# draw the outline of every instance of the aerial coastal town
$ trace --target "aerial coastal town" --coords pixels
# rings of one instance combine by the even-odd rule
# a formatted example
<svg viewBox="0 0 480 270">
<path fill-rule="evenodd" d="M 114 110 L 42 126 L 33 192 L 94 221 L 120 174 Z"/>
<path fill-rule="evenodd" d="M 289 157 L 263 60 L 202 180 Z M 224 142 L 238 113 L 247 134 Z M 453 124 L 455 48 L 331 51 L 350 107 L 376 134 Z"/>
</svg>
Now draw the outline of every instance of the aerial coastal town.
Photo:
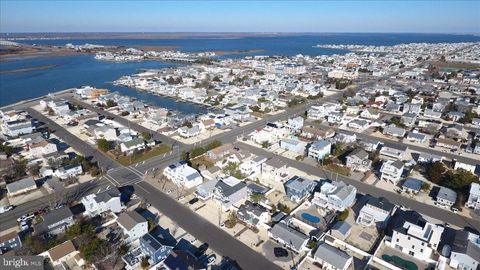
<svg viewBox="0 0 480 270">
<path fill-rule="evenodd" d="M 458 43 L 413 43 L 390 46 L 321 44 L 314 47 L 348 50 L 346 54 L 319 55 L 220 57 L 213 52 L 150 51 L 133 48 L 112 52 L 101 45 L 65 45 L 70 50 L 96 49 L 94 59 L 101 61 L 140 61 L 156 59 L 183 63 L 174 67 L 144 70 L 117 78 L 112 84 L 205 108 L 203 114 L 189 114 L 165 108 L 106 89 L 85 85 L 14 104 L 1 108 L 0 182 L 0 255 L 41 255 L 49 269 L 270 269 L 395 270 L 408 269 L 471 270 L 480 269 L 480 42 Z"/>
</svg>

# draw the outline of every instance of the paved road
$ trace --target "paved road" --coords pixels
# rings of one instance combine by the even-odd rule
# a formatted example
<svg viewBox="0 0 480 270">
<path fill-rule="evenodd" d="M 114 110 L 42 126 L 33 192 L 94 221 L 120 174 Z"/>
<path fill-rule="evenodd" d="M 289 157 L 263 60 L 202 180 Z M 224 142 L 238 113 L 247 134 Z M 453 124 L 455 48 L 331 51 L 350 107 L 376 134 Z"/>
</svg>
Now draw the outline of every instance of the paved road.
<svg viewBox="0 0 480 270">
<path fill-rule="evenodd" d="M 233 237 L 221 229 L 186 207 L 149 184 L 145 182 L 141 182 L 134 185 L 136 194 L 140 196 L 153 206 L 173 220 L 181 227 L 201 241 L 209 244 L 209 247 L 223 255 L 230 257 L 236 260 L 243 269 L 282 269 L 266 258 L 262 254 L 258 253 L 249 247 Z"/>
<path fill-rule="evenodd" d="M 364 194 L 369 194 L 376 197 L 384 197 L 388 199 L 393 203 L 398 205 L 402 205 L 406 207 L 417 211 L 433 218 L 438 219 L 459 227 L 470 227 L 480 231 L 480 220 L 476 220 L 464 217 L 449 211 L 408 198 L 393 192 L 390 192 L 351 178 L 340 175 L 335 175 L 330 172 L 314 166 L 301 162 L 277 155 L 273 153 L 254 146 L 249 145 L 238 141 L 235 145 L 251 153 L 267 157 L 277 157 L 286 163 L 291 167 L 295 168 L 307 173 L 330 179 L 335 178 L 356 187 L 358 192 Z"/>
<path fill-rule="evenodd" d="M 101 168 L 109 169 L 112 168 L 119 167 L 120 164 L 104 154 L 104 153 L 69 132 L 61 126 L 32 108 L 27 108 L 26 110 L 33 118 L 38 120 L 39 122 L 43 122 L 47 126 L 55 131 L 55 135 L 75 149 L 87 157 L 92 156 L 98 163 Z"/>
<path fill-rule="evenodd" d="M 469 164 L 480 164 L 480 159 L 463 156 L 453 153 L 449 151 L 446 152 L 440 151 L 434 148 L 429 148 L 413 144 L 408 144 L 397 141 L 397 140 L 378 137 L 371 135 L 359 132 L 348 130 L 348 132 L 353 133 L 357 136 L 358 139 L 363 139 L 376 140 L 385 143 L 400 147 L 403 146 L 408 146 L 409 149 L 416 152 L 432 154 L 445 157 L 453 160 L 454 159 L 461 162 Z M 347 131 L 338 127 L 328 126 L 312 122 L 310 122 L 307 124 L 321 128 L 332 128 L 339 131 Z"/>
<path fill-rule="evenodd" d="M 71 103 L 83 106 L 83 107 L 102 115 L 113 118 L 113 119 L 126 127 L 129 127 L 134 130 L 140 133 L 145 132 L 152 134 L 154 139 L 163 143 L 167 143 L 171 145 L 177 145 L 184 146 L 184 144 L 169 137 L 149 129 L 125 118 L 117 115 L 105 110 L 102 110 L 96 106 L 89 104 L 78 99 L 73 97 L 69 97 L 68 99 Z"/>
</svg>

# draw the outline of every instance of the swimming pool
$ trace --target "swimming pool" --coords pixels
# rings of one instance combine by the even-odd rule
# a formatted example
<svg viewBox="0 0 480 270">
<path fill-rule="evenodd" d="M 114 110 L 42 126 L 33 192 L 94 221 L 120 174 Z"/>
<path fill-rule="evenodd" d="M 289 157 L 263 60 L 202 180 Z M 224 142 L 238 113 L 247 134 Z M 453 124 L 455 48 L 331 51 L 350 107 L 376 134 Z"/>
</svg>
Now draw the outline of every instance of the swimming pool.
<svg viewBox="0 0 480 270">
<path fill-rule="evenodd" d="M 320 218 L 316 216 L 314 216 L 308 213 L 302 213 L 301 215 L 303 219 L 307 220 L 309 222 L 314 223 L 318 223 L 320 222 Z"/>
</svg>

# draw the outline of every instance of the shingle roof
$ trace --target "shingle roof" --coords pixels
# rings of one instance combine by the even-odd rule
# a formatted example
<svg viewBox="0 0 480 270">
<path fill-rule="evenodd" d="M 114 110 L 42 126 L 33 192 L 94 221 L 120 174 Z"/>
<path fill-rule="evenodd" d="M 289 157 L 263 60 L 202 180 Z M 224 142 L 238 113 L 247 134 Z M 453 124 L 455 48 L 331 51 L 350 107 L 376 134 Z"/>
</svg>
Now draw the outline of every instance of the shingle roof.
<svg viewBox="0 0 480 270">
<path fill-rule="evenodd" d="M 344 269 L 347 265 L 349 261 L 352 257 L 346 253 L 340 250 L 325 243 L 320 243 L 322 244 L 319 244 L 314 256 L 321 259 L 323 261 L 338 269 Z"/>
<path fill-rule="evenodd" d="M 65 242 L 54 247 L 48 251 L 49 254 L 53 262 L 54 261 L 58 260 L 76 251 L 76 249 L 71 240 L 69 240 Z"/>
<path fill-rule="evenodd" d="M 120 215 L 117 219 L 117 223 L 118 223 L 127 230 L 130 230 L 138 224 L 144 222 L 146 222 L 145 218 L 143 217 L 138 213 L 134 211 L 129 211 L 131 212 L 125 212 Z"/>
<path fill-rule="evenodd" d="M 7 184 L 7 189 L 9 193 L 15 193 L 31 187 L 36 187 L 36 184 L 32 177 L 28 177 L 14 182 L 9 184 Z"/>
<path fill-rule="evenodd" d="M 308 239 L 308 236 L 289 227 L 285 224 L 281 222 L 275 225 L 270 231 L 270 232 L 274 237 L 282 239 L 284 242 L 289 244 L 293 246 L 296 250 L 300 250 L 305 241 Z"/>
</svg>

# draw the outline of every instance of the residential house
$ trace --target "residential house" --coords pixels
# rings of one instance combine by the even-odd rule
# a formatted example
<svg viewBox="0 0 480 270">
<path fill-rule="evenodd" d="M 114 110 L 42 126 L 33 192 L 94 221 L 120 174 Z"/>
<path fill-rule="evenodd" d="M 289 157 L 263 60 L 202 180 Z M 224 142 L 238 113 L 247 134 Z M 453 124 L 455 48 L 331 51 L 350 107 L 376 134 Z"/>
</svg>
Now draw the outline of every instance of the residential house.
<svg viewBox="0 0 480 270">
<path fill-rule="evenodd" d="M 8 196 L 11 197 L 26 193 L 37 189 L 37 185 L 32 177 L 28 177 L 8 184 L 6 186 Z"/>
<path fill-rule="evenodd" d="M 178 186 L 183 186 L 188 189 L 195 187 L 203 183 L 203 178 L 197 170 L 189 166 L 186 161 L 181 161 L 170 165 L 165 168 L 163 172 L 164 176 L 169 179 L 173 182 Z"/>
<path fill-rule="evenodd" d="M 424 113 L 422 114 L 426 117 L 432 119 L 441 119 L 442 113 L 437 111 L 435 111 L 431 109 L 425 109 Z"/>
<path fill-rule="evenodd" d="M 347 167 L 355 171 L 366 172 L 370 170 L 371 169 L 372 161 L 367 157 L 369 157 L 368 153 L 364 150 L 360 148 L 357 148 L 348 155 L 346 157 L 346 167 Z"/>
<path fill-rule="evenodd" d="M 191 127 L 186 127 L 188 126 L 181 127 L 178 129 L 178 133 L 181 137 L 186 138 L 188 138 L 196 136 L 200 134 L 201 132 L 200 126 L 198 125 L 194 125 Z"/>
<path fill-rule="evenodd" d="M 333 137 L 335 135 L 335 131 L 331 128 L 322 128 L 322 129 L 309 126 L 304 126 L 302 129 L 300 137 L 301 135 L 303 138 L 312 139 L 316 139 L 320 140 L 321 139 L 325 139 Z"/>
<path fill-rule="evenodd" d="M 250 159 L 240 164 L 239 168 L 241 173 L 245 176 L 250 179 L 253 179 L 258 176 L 261 172 L 262 164 L 266 162 L 268 158 L 261 156 L 257 156 L 255 157 Z"/>
<path fill-rule="evenodd" d="M 295 132 L 294 133 L 301 130 L 302 129 L 304 124 L 304 119 L 301 117 L 300 116 L 293 118 L 289 118 L 287 122 L 287 128 L 291 130 L 291 132 Z"/>
<path fill-rule="evenodd" d="M 478 270 L 480 263 L 480 247 L 478 243 L 478 237 L 477 239 L 477 243 L 473 242 L 470 238 L 471 233 L 464 230 L 462 231 L 456 231 L 453 242 L 450 246 L 451 247 L 450 260 L 449 266 L 455 269 L 470 270 Z"/>
<path fill-rule="evenodd" d="M 389 143 L 385 142 L 380 151 L 380 154 L 389 157 L 396 159 L 403 159 L 408 149 L 408 145 Z"/>
<path fill-rule="evenodd" d="M 319 244 L 313 256 L 315 260 L 320 264 L 322 269 L 335 270 L 347 270 L 353 263 L 353 257 L 340 249 L 323 242 Z"/>
<path fill-rule="evenodd" d="M 216 183 L 215 188 L 213 192 L 213 196 L 216 200 L 220 202 L 222 206 L 226 209 L 230 208 L 231 206 L 239 201 L 248 197 L 248 191 L 246 183 L 232 176 L 230 176 L 221 180 Z"/>
<path fill-rule="evenodd" d="M 155 265 L 159 263 L 168 257 L 170 253 L 176 245 L 176 241 L 174 237 L 166 230 L 160 227 L 156 227 L 155 229 L 150 232 L 143 235 L 140 239 L 140 248 L 143 254 L 149 258 L 150 265 Z"/>
<path fill-rule="evenodd" d="M 120 213 L 122 209 L 121 198 L 121 193 L 117 188 L 113 188 L 99 193 L 90 194 L 83 197 L 81 201 L 85 208 L 84 215 L 91 217 L 110 211 L 116 213 Z"/>
<path fill-rule="evenodd" d="M 302 201 L 305 198 L 309 196 L 314 189 L 317 183 L 311 180 L 305 179 L 298 176 L 294 176 L 285 183 L 284 186 L 286 195 L 293 201 L 298 202 Z"/>
<path fill-rule="evenodd" d="M 57 145 L 47 140 L 42 140 L 42 141 L 30 144 L 27 145 L 28 155 L 33 158 L 39 158 L 45 155 L 51 154 L 56 152 L 58 151 L 57 146 Z"/>
<path fill-rule="evenodd" d="M 373 152 L 377 151 L 380 145 L 380 143 L 378 140 L 364 139 L 360 139 L 358 143 L 365 151 L 369 152 Z"/>
<path fill-rule="evenodd" d="M 436 204 L 440 206 L 448 208 L 453 206 L 455 203 L 457 198 L 457 194 L 455 191 L 445 187 L 440 187 L 440 188 L 436 197 Z"/>
<path fill-rule="evenodd" d="M 248 106 L 242 105 L 238 104 L 240 105 L 236 105 L 229 108 L 225 108 L 225 114 L 230 115 L 233 119 L 242 121 L 249 120 L 247 119 L 251 118 L 251 114 L 252 110 L 249 109 Z"/>
<path fill-rule="evenodd" d="M 387 241 L 387 245 L 413 257 L 419 260 L 430 262 L 435 262 L 431 257 L 438 247 L 444 229 L 442 225 L 437 225 L 427 222 L 424 218 L 414 211 L 409 211 L 402 215 L 403 222 L 402 220 L 393 225 L 391 240 Z"/>
<path fill-rule="evenodd" d="M 31 122 L 31 121 L 20 120 L 17 120 L 13 121 L 4 122 L 1 124 L 1 128 L 3 132 L 4 135 L 14 138 L 20 136 L 20 135 L 29 134 L 33 132 L 34 128 Z"/>
<path fill-rule="evenodd" d="M 456 141 L 452 139 L 444 138 L 437 138 L 436 141 L 436 146 L 445 148 L 453 150 L 458 150 L 462 144 L 461 142 Z"/>
<path fill-rule="evenodd" d="M 232 144 L 228 143 L 220 146 L 206 152 L 207 157 L 215 161 L 217 161 L 222 159 L 225 157 L 235 153 L 234 147 Z"/>
<path fill-rule="evenodd" d="M 312 158 L 317 160 L 321 160 L 330 155 L 331 151 L 332 145 L 329 141 L 325 140 L 317 140 L 312 143 L 308 149 L 308 156 Z"/>
<path fill-rule="evenodd" d="M 66 179 L 70 177 L 74 177 L 83 173 L 82 165 L 77 163 L 74 164 L 66 165 L 55 170 L 54 174 L 61 179 Z"/>
<path fill-rule="evenodd" d="M 288 174 L 288 169 L 287 164 L 276 157 L 275 157 L 268 159 L 266 162 L 262 163 L 261 172 L 262 176 L 267 178 L 276 182 L 283 182 L 287 180 Z"/>
<path fill-rule="evenodd" d="M 383 129 L 383 134 L 396 137 L 402 138 L 405 136 L 406 132 L 407 131 L 403 128 L 398 127 L 392 124 Z"/>
<path fill-rule="evenodd" d="M 133 153 L 133 152 L 145 149 L 145 143 L 143 139 L 139 138 L 135 138 L 131 140 L 126 142 L 122 142 L 120 145 L 120 150 L 124 153 L 128 155 Z"/>
<path fill-rule="evenodd" d="M 11 231 L 9 232 L 0 234 L 0 254 L 2 254 L 5 252 L 18 249 L 22 247 L 22 242 L 19 235 L 17 231 Z"/>
<path fill-rule="evenodd" d="M 415 126 L 415 123 L 417 119 L 417 114 L 409 113 L 404 113 L 401 118 L 401 122 L 407 127 L 411 127 Z"/>
<path fill-rule="evenodd" d="M 380 170 L 381 174 L 381 180 L 393 183 L 393 184 L 397 184 L 400 180 L 404 169 L 404 164 L 402 161 L 398 160 L 393 161 L 391 160 L 387 160 L 385 161 L 384 161 Z"/>
<path fill-rule="evenodd" d="M 69 227 L 74 224 L 74 219 L 73 214 L 69 207 L 62 207 L 64 208 L 55 209 L 51 211 L 42 217 L 42 221 L 34 225 L 34 235 L 44 235 L 42 234 L 57 235 L 63 233 Z"/>
<path fill-rule="evenodd" d="M 477 166 L 477 164 L 473 163 L 474 164 L 470 163 L 462 162 L 458 160 L 454 160 L 454 169 L 457 170 L 462 169 L 472 173 L 473 174 L 475 174 Z"/>
<path fill-rule="evenodd" d="M 370 122 L 366 120 L 362 119 L 354 119 L 348 123 L 348 127 L 355 129 L 363 130 L 364 129 L 368 128 L 370 124 Z"/>
<path fill-rule="evenodd" d="M 305 149 L 305 144 L 306 143 L 302 142 L 295 137 L 291 138 L 284 138 L 280 140 L 280 148 L 284 149 L 285 150 L 294 152 L 302 155 Z"/>
<path fill-rule="evenodd" d="M 113 141 L 117 140 L 117 131 L 113 126 L 107 125 L 103 125 L 105 126 L 93 126 L 93 134 L 96 139 L 104 139 L 108 141 Z"/>
<path fill-rule="evenodd" d="M 418 194 L 422 188 L 424 182 L 418 179 L 412 178 L 408 178 L 402 185 L 402 190 L 409 193 L 414 194 Z"/>
<path fill-rule="evenodd" d="M 340 240 L 344 241 L 350 235 L 352 228 L 352 227 L 348 222 L 344 221 L 337 221 L 332 227 L 330 230 L 330 235 Z"/>
<path fill-rule="evenodd" d="M 68 267 L 67 261 L 71 260 L 77 257 L 76 260 L 78 261 L 82 261 L 84 264 L 83 260 L 79 256 L 80 253 L 76 248 L 71 240 L 67 240 L 67 241 L 52 248 L 46 252 L 46 258 L 47 256 L 50 260 L 50 261 L 53 266 Z"/>
<path fill-rule="evenodd" d="M 218 179 L 214 178 L 213 178 L 196 187 L 195 196 L 203 200 L 207 200 L 213 197 L 214 192 L 217 184 L 219 181 Z"/>
<path fill-rule="evenodd" d="M 147 220 L 135 211 L 129 211 L 121 214 L 117 217 L 116 221 L 118 225 L 122 228 L 124 236 L 124 243 L 130 243 L 138 239 L 144 235 L 148 232 L 148 224 Z"/>
<path fill-rule="evenodd" d="M 372 108 L 368 108 L 364 110 L 360 113 L 360 115 L 361 117 L 369 119 L 378 119 L 380 116 L 380 114 L 378 110 Z"/>
<path fill-rule="evenodd" d="M 338 131 L 335 136 L 334 139 L 336 143 L 340 143 L 345 144 L 354 143 L 357 139 L 356 134 L 351 132 L 345 131 Z"/>
<path fill-rule="evenodd" d="M 427 135 L 413 131 L 414 132 L 409 132 L 407 136 L 407 139 L 413 142 L 422 143 L 426 142 L 427 140 Z"/>
<path fill-rule="evenodd" d="M 208 268 L 205 264 L 201 259 L 196 257 L 192 252 L 180 249 L 174 248 L 169 255 L 161 264 L 162 269 L 171 270 L 205 270 Z M 227 268 L 233 270 L 238 268 Z"/>
<path fill-rule="evenodd" d="M 378 227 L 384 227 L 386 224 L 395 208 L 394 204 L 390 203 L 387 199 L 384 198 L 368 197 L 366 202 L 361 209 L 357 218 L 356 223 L 366 226 L 371 226 L 375 225 Z"/>
<path fill-rule="evenodd" d="M 237 215 L 238 219 L 253 227 L 257 227 L 266 224 L 270 221 L 270 214 L 267 208 L 259 204 L 247 201 L 239 207 L 237 211 Z"/>
<path fill-rule="evenodd" d="M 288 226 L 283 222 L 279 222 L 270 229 L 268 233 L 270 237 L 279 243 L 290 248 L 295 252 L 299 252 L 306 249 L 306 245 L 309 239 L 310 238 L 306 235 Z"/>
<path fill-rule="evenodd" d="M 347 208 L 352 206 L 354 203 L 357 191 L 355 187 L 348 185 L 341 181 L 334 181 L 331 183 L 324 183 L 321 187 L 319 192 L 315 192 L 312 202 L 317 205 L 328 209 L 332 209 L 336 211 L 343 211 Z"/>
<path fill-rule="evenodd" d="M 466 207 L 472 208 L 476 210 L 480 209 L 480 184 L 476 183 L 472 183 L 470 188 L 468 200 L 465 204 Z"/>
</svg>

